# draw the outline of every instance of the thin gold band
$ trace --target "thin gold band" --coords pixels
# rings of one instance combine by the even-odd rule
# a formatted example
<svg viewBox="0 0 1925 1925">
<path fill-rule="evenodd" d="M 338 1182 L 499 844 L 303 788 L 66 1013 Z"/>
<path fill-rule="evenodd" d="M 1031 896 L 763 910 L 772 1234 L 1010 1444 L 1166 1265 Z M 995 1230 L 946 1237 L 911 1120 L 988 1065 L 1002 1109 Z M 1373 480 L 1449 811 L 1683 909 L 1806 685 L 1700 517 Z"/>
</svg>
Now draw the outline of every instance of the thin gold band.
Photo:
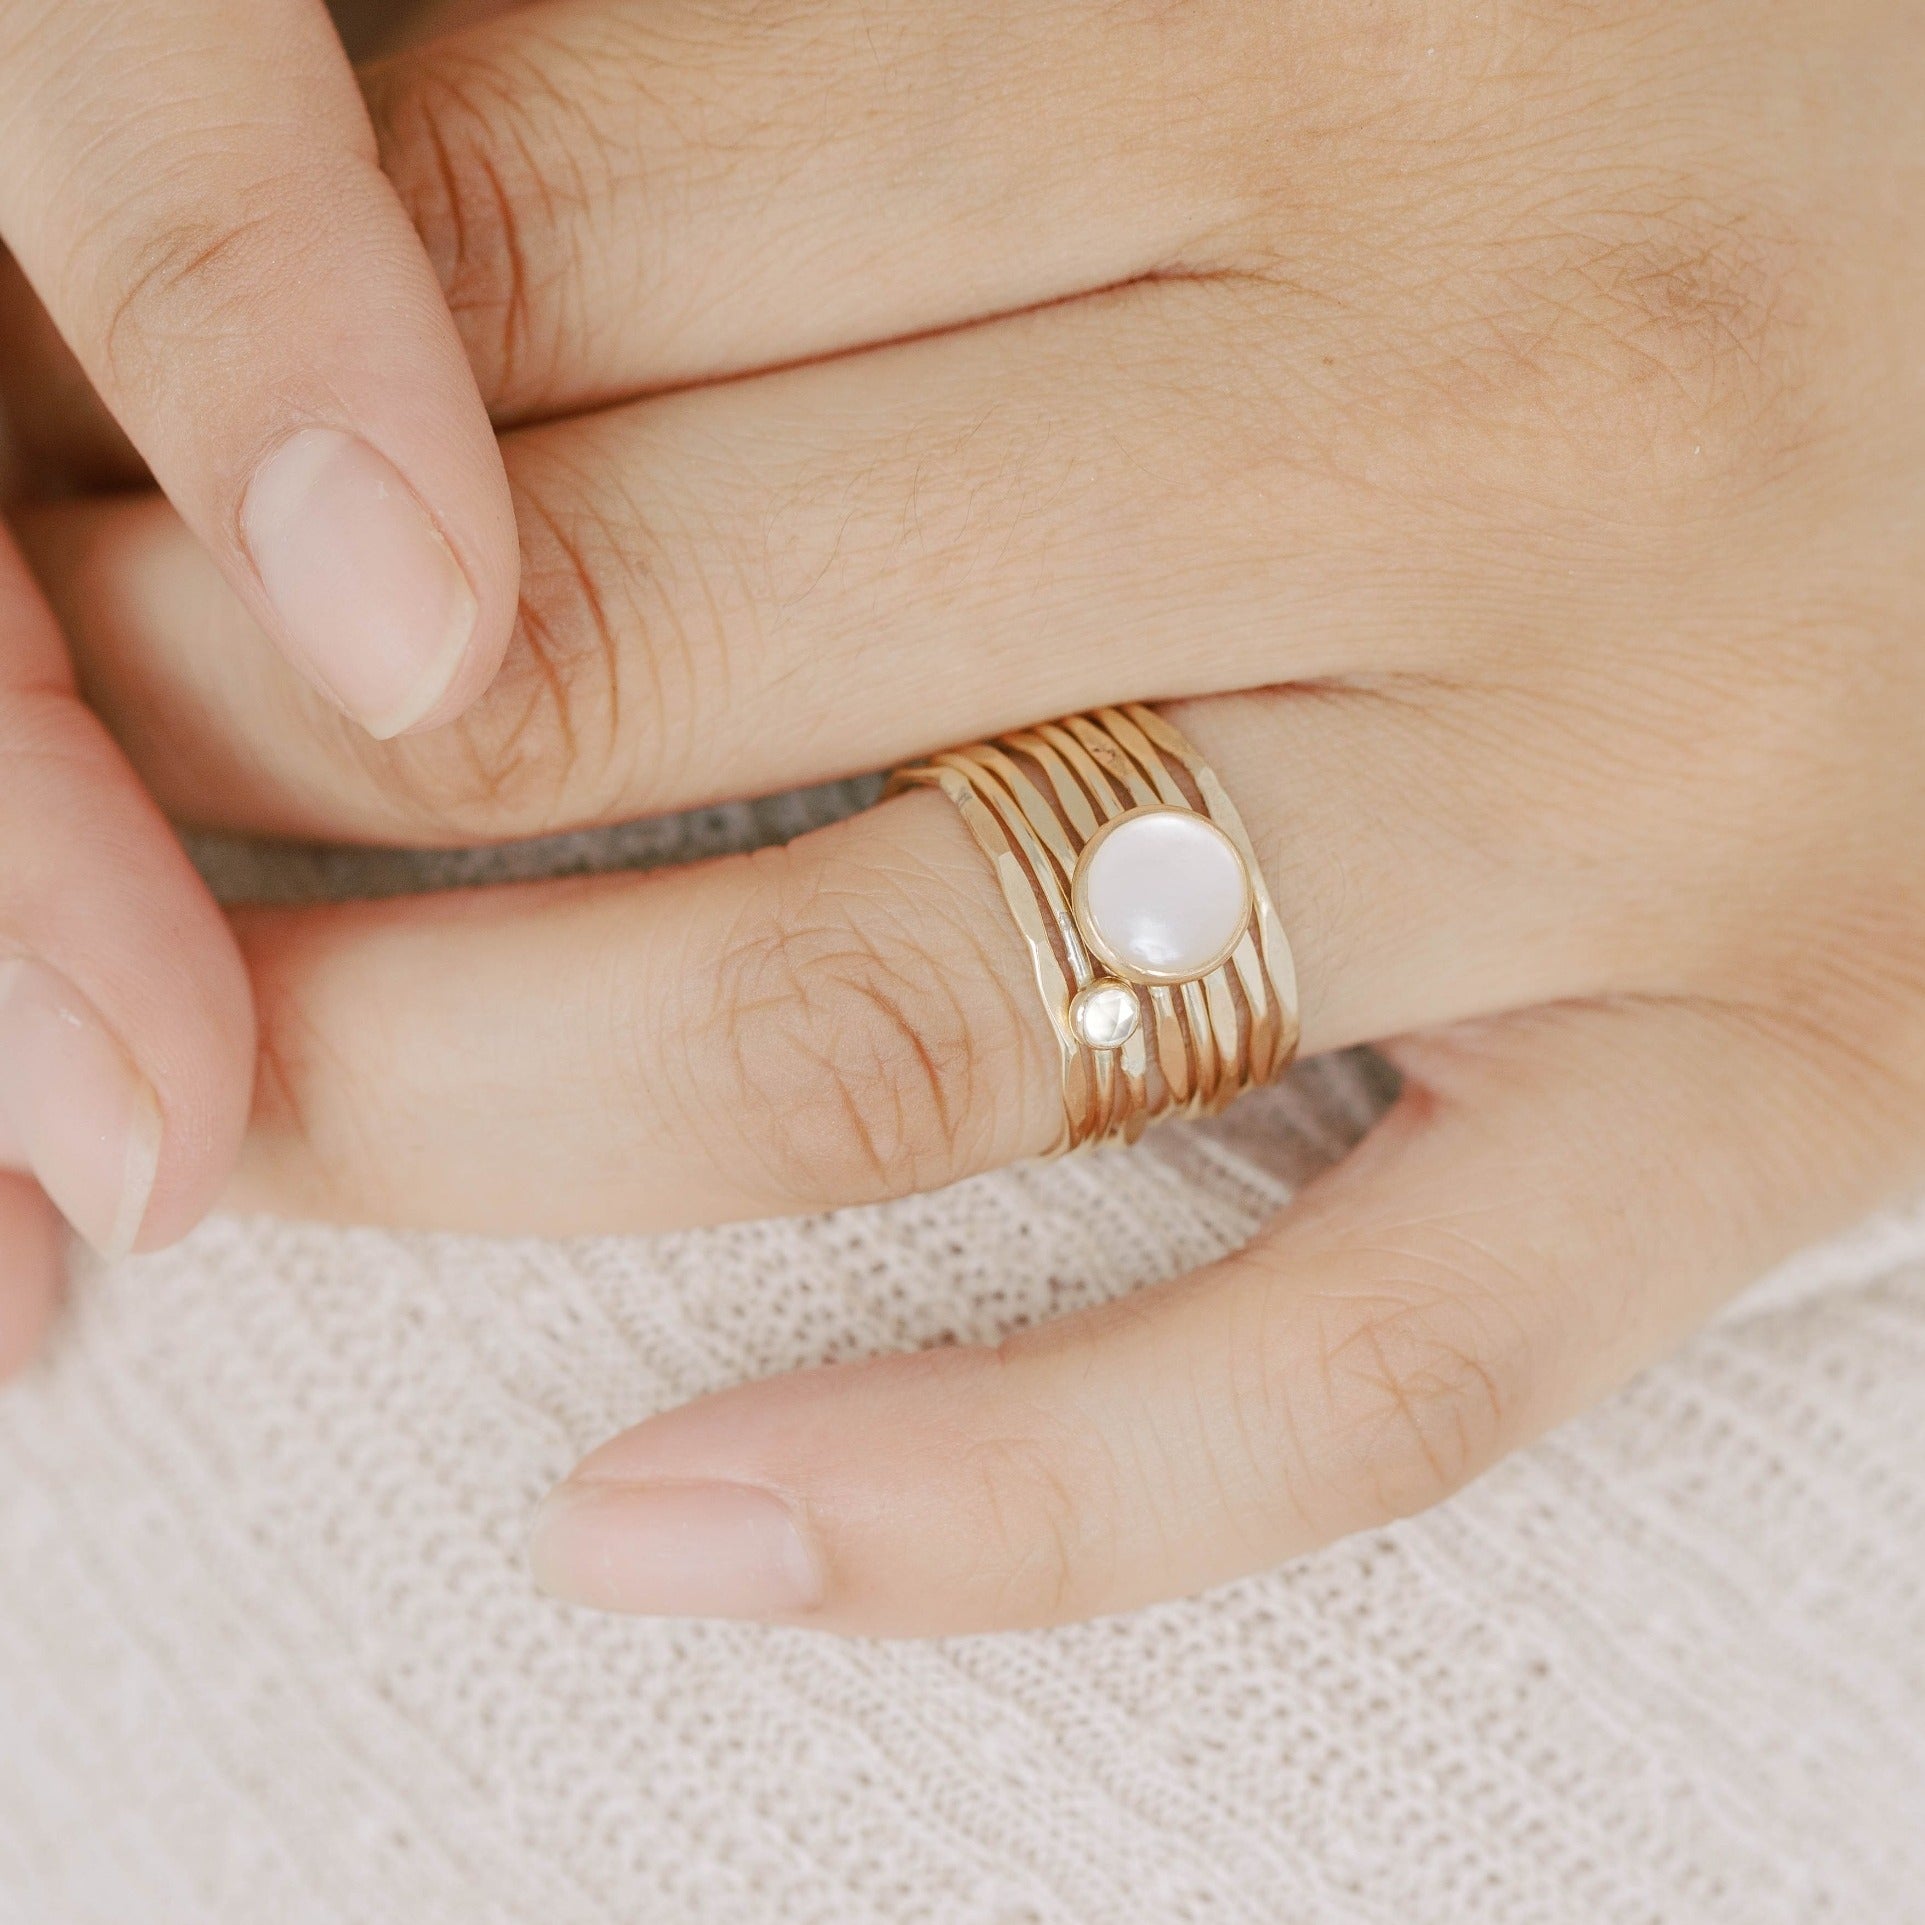
<svg viewBox="0 0 1925 1925">
<path fill-rule="evenodd" d="M 1128 705 L 1073 716 L 949 751 L 896 771 L 889 789 L 930 786 L 946 794 L 993 865 L 1031 957 L 1034 979 L 1060 1046 L 1064 1103 L 1063 1149 L 1136 1140 L 1148 1123 L 1166 1116 L 1209 1114 L 1288 1067 L 1298 1041 L 1296 984 L 1291 954 L 1243 823 L 1218 778 L 1178 730 L 1148 707 Z M 1221 834 L 1204 838 L 1224 868 L 1223 838 L 1232 845 L 1246 875 L 1246 920 L 1215 968 L 1178 980 L 1137 975 L 1125 980 L 1100 955 L 1078 892 L 1086 852 L 1128 816 L 1173 812 L 1200 816 Z M 1120 1042 L 1100 1047 L 1079 1033 L 1075 1013 L 1081 991 L 1121 991 L 1134 996 L 1138 1018 Z"/>
</svg>

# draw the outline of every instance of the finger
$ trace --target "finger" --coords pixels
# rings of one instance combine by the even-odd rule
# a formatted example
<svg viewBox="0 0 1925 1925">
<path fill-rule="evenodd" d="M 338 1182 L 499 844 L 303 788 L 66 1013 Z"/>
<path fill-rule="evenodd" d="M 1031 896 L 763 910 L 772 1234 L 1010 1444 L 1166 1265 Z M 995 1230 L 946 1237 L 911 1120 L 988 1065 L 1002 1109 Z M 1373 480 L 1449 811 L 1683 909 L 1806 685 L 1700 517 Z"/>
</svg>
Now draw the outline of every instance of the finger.
<svg viewBox="0 0 1925 1925">
<path fill-rule="evenodd" d="M 14 473 L 0 478 L 0 502 L 54 499 L 80 491 L 134 488 L 149 480 L 146 468 L 111 415 L 102 406 L 84 372 L 11 256 L 0 248 L 0 426 L 11 446 Z"/>
<path fill-rule="evenodd" d="M 19 1371 L 37 1351 L 53 1318 L 61 1291 L 62 1257 L 59 1217 L 35 1182 L 16 1176 L 0 1174 L 0 1385 Z"/>
<path fill-rule="evenodd" d="M 426 239 L 485 390 L 501 418 L 525 418 L 957 325 L 1146 276 L 1201 272 L 1237 258 L 1231 231 L 1249 223 L 1259 194 L 1237 139 L 1259 109 L 1248 77 L 1306 61 L 1301 22 L 1282 25 L 1165 9 L 1111 10 L 1098 21 L 1076 9 L 999 3 L 959 10 L 812 0 L 739 17 L 698 0 L 630 8 L 563 0 L 401 56 L 365 77 L 385 164 Z M 1291 136 L 1270 117 L 1263 150 Z"/>
<path fill-rule="evenodd" d="M 0 1167 L 33 1175 L 82 1235 L 109 1255 L 170 1240 L 196 1223 L 227 1178 L 245 1124 L 253 1079 L 253 1030 L 249 988 L 230 931 L 173 836 L 96 719 L 76 698 L 54 627 L 12 546 L 0 535 Z M 10 1186 L 7 1205 L 23 1264 L 37 1273 L 43 1262 L 30 1208 Z M 0 1267 L 15 1259 L 0 1245 Z"/>
<path fill-rule="evenodd" d="M 946 800 L 909 795 L 775 851 L 683 870 L 245 917 L 240 924 L 262 1004 L 265 1069 L 238 1203 L 300 1215 L 501 1231 L 653 1230 L 862 1201 L 931 1187 L 1048 1147 L 1062 1125 L 1061 1064 L 1025 947 L 991 870 Z M 1305 1050 L 1315 1051 L 1556 997 L 1669 980 L 1676 961 L 1645 905 L 1651 892 L 1695 886 L 1663 844 L 1671 795 L 1625 803 L 1613 828 L 1623 847 L 1576 864 L 1542 772 L 1561 752 L 1546 738 L 1540 762 L 1494 761 L 1487 740 L 1532 729 L 1354 694 L 1300 692 L 1190 704 L 1173 711 L 1239 802 L 1296 955 Z M 1541 823 L 1497 838 L 1483 826 L 1491 795 L 1540 795 Z"/>
<path fill-rule="evenodd" d="M 1406 1051 L 1407 1092 L 1374 1136 L 1247 1249 L 1194 1275 L 985 1349 L 958 1348 L 827 1369 L 740 1388 L 653 1419 L 593 1454 L 545 1504 L 532 1549 L 537 1578 L 555 1595 L 606 1610 L 769 1618 L 870 1635 L 933 1635 L 1034 1626 L 1106 1613 L 1219 1584 L 1439 1501 L 1510 1451 L 1609 1393 L 1797 1241 L 1847 1217 L 1896 1175 L 1872 1124 L 1835 1130 L 1852 1071 L 1788 1026 L 1685 1006 L 1537 1011 Z"/>
<path fill-rule="evenodd" d="M 114 417 L 251 610 L 299 667 L 377 736 L 434 724 L 458 713 L 490 678 L 506 643 L 516 598 L 512 514 L 489 423 L 431 267 L 379 167 L 363 104 L 320 0 L 5 0 L 0 6 L 0 231 Z"/>
<path fill-rule="evenodd" d="M 1581 607 L 1623 611 L 1624 594 L 1584 599 L 1585 568 L 1554 538 L 1529 562 L 1498 511 L 1442 510 L 1420 487 L 1332 474 L 1318 449 L 1337 428 L 1313 394 L 1252 406 L 1224 359 L 1201 380 L 1190 367 L 1198 337 L 1241 338 L 1234 291 L 1163 286 L 962 336 L 644 403 L 510 437 L 507 460 L 524 511 L 523 622 L 500 680 L 458 729 L 374 750 L 304 713 L 219 595 L 205 566 L 151 506 L 63 509 L 26 524 L 33 556 L 76 649 L 86 687 L 165 806 L 179 818 L 242 830 L 411 842 L 496 838 L 707 803 L 868 770 L 919 751 L 1097 703 L 1429 667 L 1570 629 Z"/>
</svg>

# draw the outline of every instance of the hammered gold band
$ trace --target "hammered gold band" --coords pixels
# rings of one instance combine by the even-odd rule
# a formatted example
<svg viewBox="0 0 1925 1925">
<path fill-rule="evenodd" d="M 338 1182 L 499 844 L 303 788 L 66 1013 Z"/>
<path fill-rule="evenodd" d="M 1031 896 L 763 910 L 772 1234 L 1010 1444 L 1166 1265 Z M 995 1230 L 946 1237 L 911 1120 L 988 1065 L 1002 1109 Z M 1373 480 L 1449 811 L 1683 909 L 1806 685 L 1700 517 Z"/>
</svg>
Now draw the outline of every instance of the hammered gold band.
<svg viewBox="0 0 1925 1925">
<path fill-rule="evenodd" d="M 889 787 L 930 786 L 947 795 L 996 870 L 1007 902 L 1030 951 L 1035 981 L 1060 1046 L 1064 1103 L 1063 1149 L 1136 1140 L 1148 1123 L 1166 1116 L 1209 1114 L 1282 1072 L 1295 1053 L 1298 1036 L 1296 983 L 1291 955 L 1244 826 L 1220 781 L 1181 733 L 1150 708 L 1132 705 L 1076 715 L 943 753 L 896 771 Z"/>
</svg>

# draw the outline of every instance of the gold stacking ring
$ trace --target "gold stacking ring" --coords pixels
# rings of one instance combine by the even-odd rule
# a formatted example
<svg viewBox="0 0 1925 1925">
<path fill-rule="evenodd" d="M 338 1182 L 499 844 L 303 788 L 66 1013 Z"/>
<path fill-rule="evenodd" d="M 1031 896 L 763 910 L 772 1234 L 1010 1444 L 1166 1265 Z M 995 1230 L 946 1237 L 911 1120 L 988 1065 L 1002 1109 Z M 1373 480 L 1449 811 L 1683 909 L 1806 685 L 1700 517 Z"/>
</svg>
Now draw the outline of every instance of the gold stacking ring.
<svg viewBox="0 0 1925 1925">
<path fill-rule="evenodd" d="M 1281 1073 L 1295 1054 L 1298 1032 L 1295 968 L 1247 833 L 1221 782 L 1181 733 L 1150 708 L 1129 705 L 1095 710 L 940 754 L 896 771 L 889 787 L 933 786 L 948 796 L 997 871 L 1004 895 L 1031 953 L 1036 984 L 1060 1045 L 1065 1122 L 1058 1150 L 1136 1140 L 1148 1123 L 1166 1116 L 1208 1114 Z"/>
</svg>

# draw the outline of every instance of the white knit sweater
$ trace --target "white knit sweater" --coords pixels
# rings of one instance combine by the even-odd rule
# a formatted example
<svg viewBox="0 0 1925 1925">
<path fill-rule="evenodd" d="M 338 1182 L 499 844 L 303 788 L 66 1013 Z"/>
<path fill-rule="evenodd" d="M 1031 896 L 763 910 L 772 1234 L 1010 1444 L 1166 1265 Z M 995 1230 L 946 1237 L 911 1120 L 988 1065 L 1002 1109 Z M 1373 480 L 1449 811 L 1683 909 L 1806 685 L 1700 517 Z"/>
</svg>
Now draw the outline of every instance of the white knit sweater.
<svg viewBox="0 0 1925 1925">
<path fill-rule="evenodd" d="M 88 1276 L 50 1358 L 0 1403 L 0 1925 L 910 1925 L 1524 1925 L 1916 1925 L 1925 1919 L 1925 1210 L 1886 1216 L 1762 1285 L 1680 1355 L 1439 1512 L 1202 1599 L 1067 1631 L 924 1645 L 868 1645 L 754 1627 L 593 1619 L 536 1599 L 519 1560 L 532 1502 L 582 1451 L 648 1412 L 743 1377 L 835 1356 L 997 1332 L 1196 1263 L 1233 1244 L 1371 1113 L 1368 1077 L 1352 1064 L 1316 1065 L 1222 1132 L 1168 1131 L 1153 1150 L 1016 1170 L 890 1207 L 654 1240 L 552 1244 L 386 1236 L 220 1220 L 175 1252 Z M 797 826 L 820 800 L 605 839 L 594 853 L 630 857 Z M 295 884 L 382 886 L 386 868 L 315 861 Z M 580 859 L 572 844 L 509 862 Z"/>
</svg>

